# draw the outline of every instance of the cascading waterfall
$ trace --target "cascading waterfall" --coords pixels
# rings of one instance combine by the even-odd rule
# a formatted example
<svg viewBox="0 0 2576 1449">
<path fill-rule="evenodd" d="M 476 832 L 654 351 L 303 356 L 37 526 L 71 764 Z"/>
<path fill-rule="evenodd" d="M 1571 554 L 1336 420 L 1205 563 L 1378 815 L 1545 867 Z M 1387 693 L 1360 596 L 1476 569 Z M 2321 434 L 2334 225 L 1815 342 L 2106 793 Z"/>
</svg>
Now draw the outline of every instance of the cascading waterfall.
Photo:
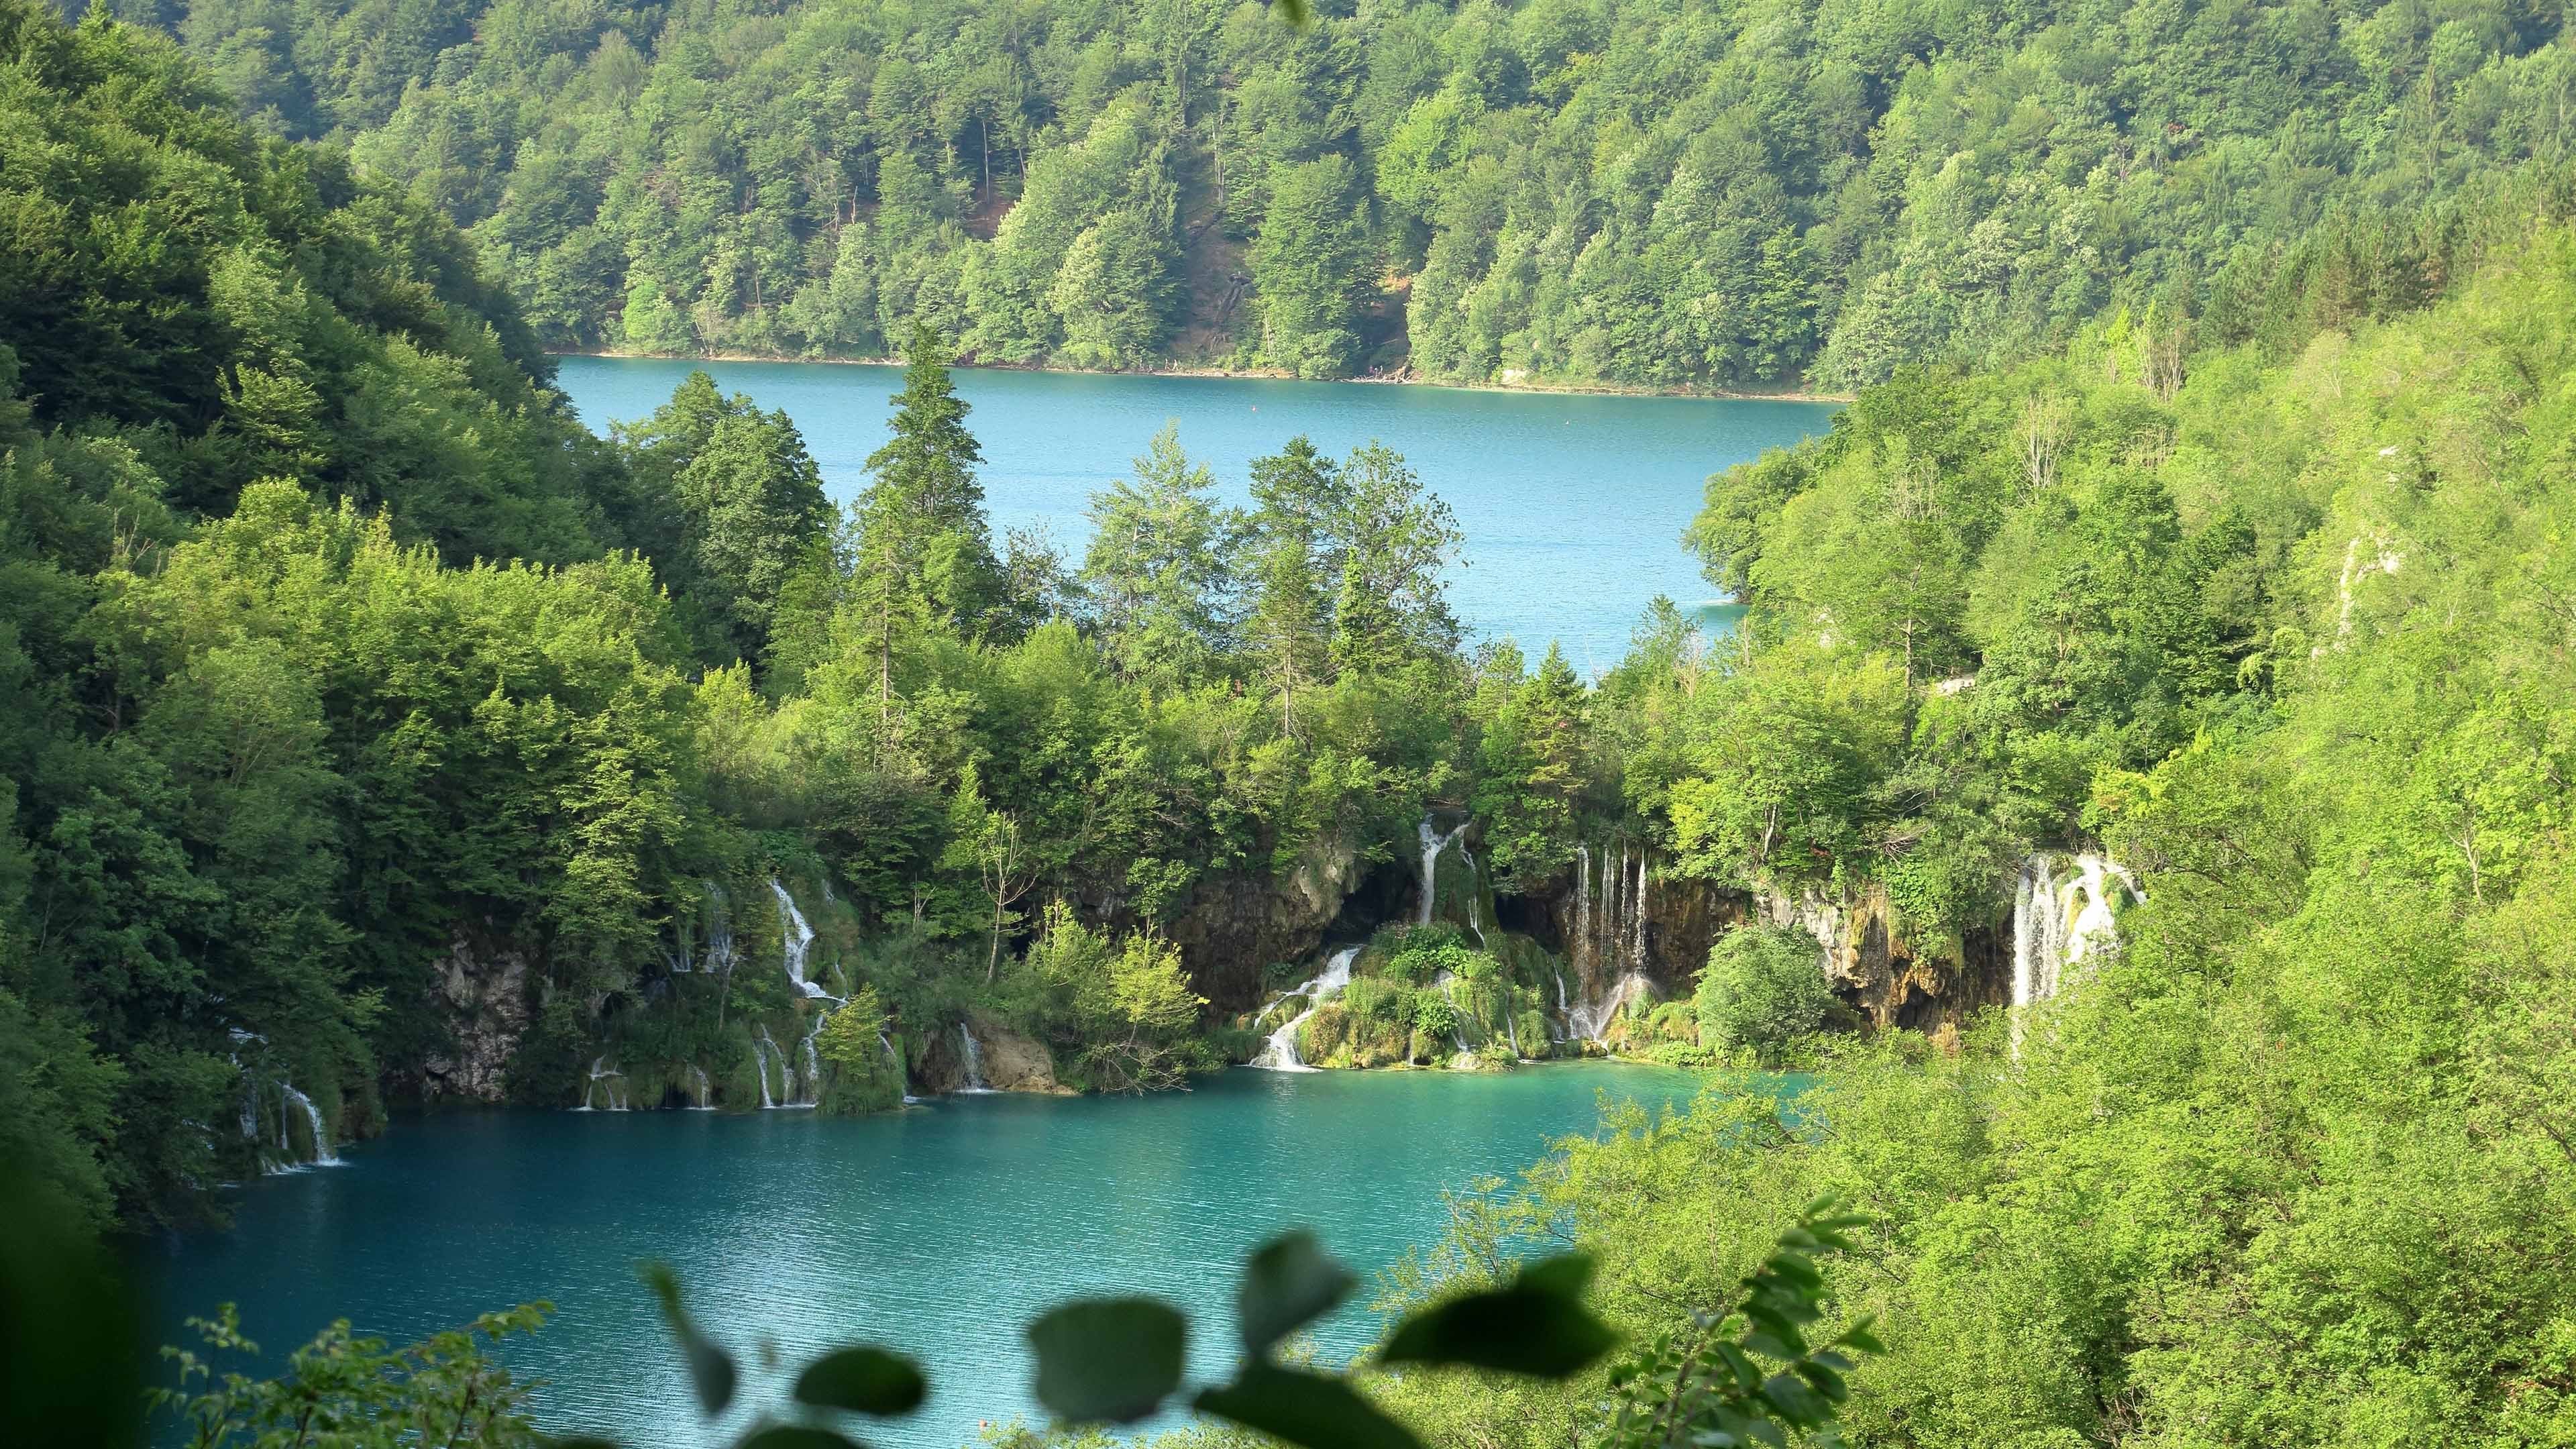
<svg viewBox="0 0 2576 1449">
<path fill-rule="evenodd" d="M 801 1042 L 801 1054 L 803 1061 L 803 1072 L 797 1096 L 789 1105 L 807 1107 L 818 1106 L 822 1080 L 822 1074 L 816 1040 L 825 1023 L 829 1020 L 830 1010 L 826 1009 L 815 1012 L 814 1023 Z"/>
<path fill-rule="evenodd" d="M 907 1104 L 917 1102 L 918 1098 L 909 1091 L 909 1078 L 902 1057 L 886 1033 L 881 1030 L 878 1034 L 881 1046 L 895 1074 L 902 1101 Z"/>
<path fill-rule="evenodd" d="M 695 1100 L 689 1110 L 708 1111 L 716 1110 L 712 1101 L 712 1087 L 708 1075 L 702 1067 L 692 1064 L 690 1068 L 697 1085 Z"/>
<path fill-rule="evenodd" d="M 1590 854 L 1587 846 L 1578 844 L 1576 877 L 1577 895 L 1577 923 L 1573 940 L 1584 941 L 1590 939 L 1592 907 Z M 1562 982 L 1560 978 L 1560 993 L 1562 993 Z"/>
<path fill-rule="evenodd" d="M 768 1065 L 770 1057 L 774 1054 L 779 1056 L 781 1062 L 782 1092 L 785 1088 L 786 1065 L 783 1053 L 779 1051 L 763 1024 L 758 1030 L 758 1036 L 755 1042 L 755 1064 L 763 1110 L 772 1110 L 777 1104 L 769 1088 Z"/>
<path fill-rule="evenodd" d="M 1587 845 L 1577 845 L 1575 867 L 1575 918 L 1568 951 L 1582 980 L 1607 982 L 1598 998 L 1572 999 L 1562 972 L 1558 972 L 1558 1016 L 1563 1026 L 1558 1040 L 1599 1040 L 1608 1023 L 1633 996 L 1652 988 L 1644 973 L 1648 963 L 1648 909 L 1652 853 L 1626 840 L 1612 840 L 1596 855 Z"/>
<path fill-rule="evenodd" d="M 1479 873 L 1472 852 L 1462 852 L 1469 878 L 1468 922 L 1481 948 L 1490 950 L 1490 945 L 1481 926 L 1481 886 Z"/>
<path fill-rule="evenodd" d="M 607 1058 L 603 1055 L 594 1059 L 588 1071 L 583 1106 L 574 1110 L 585 1111 L 597 1110 L 626 1111 L 629 1107 L 623 1073 L 607 1065 Z M 602 1097 L 605 1101 L 604 1109 L 595 1105 Z"/>
<path fill-rule="evenodd" d="M 1459 1055 L 1472 1055 L 1472 1050 L 1464 1040 L 1463 1033 L 1464 1012 L 1457 1010 L 1456 973 L 1444 970 L 1436 973 L 1433 984 L 1442 990 L 1444 997 L 1453 1008 L 1453 1046 Z"/>
<path fill-rule="evenodd" d="M 2014 910 L 2011 1047 L 2016 1056 L 2024 1039 L 2026 1009 L 2056 996 L 2075 970 L 2092 957 L 2118 952 L 2120 945 L 2111 886 L 2114 881 L 2135 901 L 2144 901 L 2145 895 L 2131 872 L 2101 856 L 2089 852 L 2072 858 L 2072 873 L 2058 873 L 2065 858 L 2036 853 L 2024 862 L 2016 886 Z"/>
<path fill-rule="evenodd" d="M 1651 996 L 1652 984 L 1642 973 L 1630 972 L 1621 976 L 1599 1000 L 1585 1003 L 1573 1009 L 1569 1016 L 1569 1028 L 1579 1040 L 1601 1041 L 1608 1025 L 1621 1008 L 1638 998 Z"/>
<path fill-rule="evenodd" d="M 818 998 L 827 995 L 820 986 L 808 980 L 806 975 L 807 959 L 815 934 L 784 886 L 774 877 L 767 882 L 780 907 L 782 927 L 782 956 L 788 976 L 801 994 L 809 998 Z"/>
<path fill-rule="evenodd" d="M 1292 999 L 1304 998 L 1306 1008 L 1269 1035 L 1262 1050 L 1249 1065 L 1268 1070 L 1294 1072 L 1315 1070 L 1304 1062 L 1297 1046 L 1298 1030 L 1317 1008 L 1348 985 L 1360 946 L 1349 946 L 1336 951 L 1328 960 L 1323 972 L 1273 1001 L 1261 1014 L 1265 1017 Z"/>
<path fill-rule="evenodd" d="M 318 1107 L 308 1098 L 289 1084 L 281 1082 L 281 1106 L 290 1101 L 304 1112 L 310 1127 L 314 1149 L 311 1166 L 335 1166 L 343 1164 L 334 1149 Z M 281 1110 L 281 1147 L 285 1146 L 283 1114 Z"/>
<path fill-rule="evenodd" d="M 1627 954 L 1631 970 L 1643 971 L 1646 959 L 1646 939 L 1648 868 L 1649 860 L 1641 851 L 1635 859 L 1636 880 L 1631 900 Z"/>
<path fill-rule="evenodd" d="M 1418 924 L 1426 926 L 1431 923 L 1436 903 L 1436 864 L 1441 853 L 1465 834 L 1473 820 L 1463 821 L 1445 835 L 1439 832 L 1431 815 L 1427 813 L 1418 823 L 1417 832 L 1422 851 L 1422 873 L 1423 891 Z"/>
<path fill-rule="evenodd" d="M 982 1075 L 980 1047 L 974 1038 L 969 1024 L 961 1020 L 959 1028 L 961 1037 L 965 1084 L 964 1091 L 973 1094 L 984 1094 L 992 1091 Z"/>
</svg>

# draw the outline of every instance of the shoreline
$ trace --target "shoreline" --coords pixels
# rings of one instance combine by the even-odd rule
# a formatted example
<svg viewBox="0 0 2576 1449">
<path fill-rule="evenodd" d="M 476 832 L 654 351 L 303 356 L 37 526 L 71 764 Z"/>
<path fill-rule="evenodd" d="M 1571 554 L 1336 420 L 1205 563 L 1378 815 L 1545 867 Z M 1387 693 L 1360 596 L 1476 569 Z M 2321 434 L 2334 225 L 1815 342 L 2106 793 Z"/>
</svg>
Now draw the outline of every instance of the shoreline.
<svg viewBox="0 0 2576 1449">
<path fill-rule="evenodd" d="M 1418 387 L 1468 392 L 1656 398 L 1698 401 L 1746 401 L 1849 405 L 1855 395 L 1800 391 L 1746 392 L 1711 389 L 1637 387 L 1618 384 L 1495 382 L 1474 383 L 1434 381 L 1411 375 L 1376 375 L 1324 380 L 1304 379 L 1273 369 L 1242 369 L 1207 366 L 1175 366 L 1110 370 L 962 361 L 951 365 L 963 370 L 1059 374 L 1073 376 L 1117 377 L 1121 376 L 1310 382 L 1326 385 Z M 904 359 L 847 357 L 813 358 L 730 352 L 668 354 L 576 349 L 547 351 L 547 357 L 704 363 L 765 363 L 903 367 Z"/>
</svg>

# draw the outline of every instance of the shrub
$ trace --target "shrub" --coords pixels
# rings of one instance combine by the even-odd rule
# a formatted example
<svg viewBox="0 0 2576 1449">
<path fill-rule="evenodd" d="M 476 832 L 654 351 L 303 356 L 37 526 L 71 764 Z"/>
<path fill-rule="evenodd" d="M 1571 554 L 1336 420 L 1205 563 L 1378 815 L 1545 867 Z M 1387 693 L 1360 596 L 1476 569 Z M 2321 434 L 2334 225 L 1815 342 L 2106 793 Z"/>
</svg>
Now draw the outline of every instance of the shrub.
<svg viewBox="0 0 2576 1449">
<path fill-rule="evenodd" d="M 1712 948 L 1693 1001 L 1703 1044 L 1713 1047 L 1750 1047 L 1767 1060 L 1774 1060 L 1791 1041 L 1819 1030 L 1837 1003 L 1823 973 L 1820 951 L 1813 937 L 1796 928 L 1740 927 L 1721 937 Z"/>
</svg>

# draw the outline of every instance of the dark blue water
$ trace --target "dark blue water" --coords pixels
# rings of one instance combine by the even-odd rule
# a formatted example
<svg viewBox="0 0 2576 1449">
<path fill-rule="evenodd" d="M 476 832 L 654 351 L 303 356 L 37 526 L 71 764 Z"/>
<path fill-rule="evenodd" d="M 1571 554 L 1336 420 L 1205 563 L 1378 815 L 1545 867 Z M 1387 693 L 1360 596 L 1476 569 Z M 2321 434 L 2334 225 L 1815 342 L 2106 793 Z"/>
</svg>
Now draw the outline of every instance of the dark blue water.
<svg viewBox="0 0 2576 1449">
<path fill-rule="evenodd" d="M 1190 455 L 1209 463 L 1229 500 L 1248 503 L 1248 463 L 1302 433 L 1335 457 L 1373 439 L 1395 449 L 1456 514 L 1466 537 L 1466 565 L 1451 578 L 1452 602 L 1474 638 L 1514 638 L 1534 660 L 1552 638 L 1585 673 L 1616 663 L 1650 600 L 1659 594 L 1689 608 L 1711 604 L 1714 592 L 1678 538 L 1700 506 L 1707 475 L 1828 428 L 1833 404 L 1490 392 L 1425 387 L 959 369 L 955 377 L 986 459 L 982 475 L 995 528 L 1044 525 L 1079 558 L 1089 494 L 1122 476 L 1167 420 Z M 854 497 L 865 484 L 864 459 L 880 445 L 900 373 L 893 368 L 805 363 L 718 363 L 564 357 L 559 380 L 591 426 L 647 416 L 693 367 L 795 419 L 837 500 Z M 1711 629 L 1729 628 L 1732 615 L 1708 612 Z"/>
<path fill-rule="evenodd" d="M 1637 1064 L 1557 1064 L 1487 1077 L 1433 1072 L 1226 1073 L 1189 1092 L 1107 1100 L 987 1096 L 939 1100 L 911 1113 L 847 1120 L 804 1114 L 473 1112 L 399 1121 L 385 1139 L 346 1150 L 347 1164 L 245 1184 L 234 1229 L 170 1243 L 153 1264 L 168 1341 L 184 1316 L 236 1301 L 267 1372 L 335 1316 L 400 1343 L 524 1300 L 553 1299 L 560 1316 L 510 1359 L 553 1383 L 540 1402 L 546 1427 L 611 1433 L 631 1444 L 691 1444 L 694 1417 L 680 1368 L 633 1266 L 647 1257 L 672 1262 L 706 1328 L 739 1350 L 771 1338 L 790 1365 L 832 1342 L 875 1340 L 913 1353 L 932 1369 L 933 1398 L 920 1415 L 869 1437 L 879 1444 L 946 1447 L 971 1442 L 981 1421 L 1031 1417 L 1021 1325 L 1069 1296 L 1138 1291 L 1162 1295 L 1192 1312 L 1194 1372 L 1224 1373 L 1236 1273 L 1244 1251 L 1289 1226 L 1312 1226 L 1345 1262 L 1371 1273 L 1436 1240 L 1446 1221 L 1440 1193 L 1484 1174 L 1516 1176 L 1561 1136 L 1592 1131 L 1602 1096 L 1685 1103 L 1700 1085 L 1689 1074 Z M 1375 1336 L 1378 1318 L 1355 1302 L 1316 1334 L 1320 1355 L 1339 1362 Z"/>
</svg>

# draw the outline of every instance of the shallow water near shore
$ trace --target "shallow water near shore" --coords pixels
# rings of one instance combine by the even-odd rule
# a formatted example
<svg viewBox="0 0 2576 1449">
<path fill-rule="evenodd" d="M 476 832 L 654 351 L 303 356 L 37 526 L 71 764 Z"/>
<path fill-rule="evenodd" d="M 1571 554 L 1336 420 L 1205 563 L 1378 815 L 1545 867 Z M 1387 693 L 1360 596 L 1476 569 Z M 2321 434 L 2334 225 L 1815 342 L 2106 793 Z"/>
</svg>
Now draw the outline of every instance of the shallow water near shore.
<svg viewBox="0 0 2576 1449">
<path fill-rule="evenodd" d="M 995 529 L 1045 526 L 1079 561 L 1089 495 L 1124 475 L 1165 421 L 1175 422 L 1183 449 L 1209 464 L 1227 500 L 1248 503 L 1248 463 L 1302 434 L 1336 458 L 1373 439 L 1393 448 L 1458 515 L 1467 565 L 1451 575 L 1451 601 L 1472 639 L 1514 638 L 1533 660 L 1555 639 L 1587 675 L 1617 663 L 1650 600 L 1659 594 L 1698 612 L 1712 634 L 1731 628 L 1735 610 L 1720 604 L 1679 537 L 1701 505 L 1708 475 L 1829 428 L 1834 403 L 1508 392 L 1247 379 L 957 369 L 954 378 L 987 461 L 981 472 Z M 851 500 L 866 485 L 864 459 L 884 441 L 897 368 L 828 363 L 716 362 L 570 356 L 560 359 L 559 381 L 592 428 L 647 416 L 693 368 L 704 367 L 722 387 L 788 413 L 804 435 L 834 499 Z"/>
<path fill-rule="evenodd" d="M 916 1449 L 972 1443 L 981 1423 L 1032 1418 L 1021 1326 L 1043 1308 L 1076 1295 L 1146 1291 L 1191 1312 L 1193 1373 L 1225 1372 L 1233 1287 L 1244 1252 L 1284 1228 L 1307 1225 L 1365 1277 L 1436 1241 L 1447 1218 L 1440 1194 L 1487 1174 L 1515 1177 L 1563 1136 L 1595 1131 L 1602 1100 L 1684 1105 L 1702 1088 L 1696 1075 L 1638 1064 L 1539 1065 L 1489 1077 L 1429 1072 L 1223 1073 L 1192 1090 L 1139 1098 L 964 1097 L 873 1118 L 828 1119 L 809 1114 L 470 1112 L 399 1119 L 385 1138 L 346 1150 L 346 1165 L 260 1180 L 237 1190 L 235 1228 L 160 1241 L 145 1264 L 164 1341 L 180 1342 L 179 1319 L 236 1301 L 265 1373 L 335 1316 L 401 1344 L 522 1300 L 553 1299 L 559 1317 L 506 1355 L 516 1369 L 548 1379 L 538 1417 L 549 1430 L 604 1432 L 634 1446 L 702 1443 L 679 1364 L 633 1266 L 645 1258 L 671 1262 L 707 1330 L 754 1360 L 763 1337 L 792 1365 L 831 1343 L 874 1340 L 916 1355 L 930 1369 L 934 1395 L 919 1415 L 874 1429 L 870 1442 Z M 1379 1331 L 1364 1291 L 1315 1333 L 1319 1358 L 1343 1362 Z"/>
</svg>

